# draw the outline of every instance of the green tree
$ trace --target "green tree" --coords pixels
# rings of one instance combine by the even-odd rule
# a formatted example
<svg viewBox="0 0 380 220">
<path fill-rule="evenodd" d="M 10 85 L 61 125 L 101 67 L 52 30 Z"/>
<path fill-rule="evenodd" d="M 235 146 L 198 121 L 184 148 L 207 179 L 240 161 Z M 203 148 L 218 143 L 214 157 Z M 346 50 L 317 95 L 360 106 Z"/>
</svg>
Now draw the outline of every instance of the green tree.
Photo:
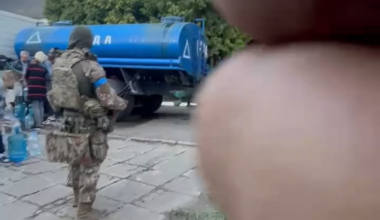
<svg viewBox="0 0 380 220">
<path fill-rule="evenodd" d="M 195 18 L 204 18 L 206 21 L 206 34 L 208 41 L 209 51 L 209 60 L 212 65 L 245 45 L 249 38 L 240 32 L 235 28 L 228 25 L 218 14 L 213 8 L 210 0 L 47 0 L 45 7 L 45 14 L 48 19 L 52 21 L 65 20 L 71 20 L 75 24 L 111 24 L 136 23 L 159 22 L 160 18 L 166 16 L 178 16 L 185 17 L 187 21 L 194 21 Z"/>
</svg>

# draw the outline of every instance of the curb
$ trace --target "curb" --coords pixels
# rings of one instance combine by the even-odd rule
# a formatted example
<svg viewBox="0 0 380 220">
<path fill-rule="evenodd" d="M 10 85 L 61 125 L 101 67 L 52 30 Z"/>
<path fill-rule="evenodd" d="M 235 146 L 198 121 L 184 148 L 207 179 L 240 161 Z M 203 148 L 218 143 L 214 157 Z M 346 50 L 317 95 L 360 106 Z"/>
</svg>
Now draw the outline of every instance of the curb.
<svg viewBox="0 0 380 220">
<path fill-rule="evenodd" d="M 114 135 L 108 135 L 109 140 L 110 139 L 126 141 L 131 141 L 145 143 L 157 143 L 169 145 L 175 146 L 173 145 L 179 145 L 191 147 L 196 147 L 197 145 L 196 143 L 190 142 L 181 141 L 169 140 L 162 139 L 144 138 L 135 137 L 127 138 L 122 136 Z M 38 133 L 39 134 L 45 135 L 48 131 L 43 130 L 39 130 Z"/>
<path fill-rule="evenodd" d="M 171 107 L 175 106 L 175 107 L 187 107 L 187 102 L 181 102 L 179 106 L 176 106 L 175 104 L 175 102 L 165 101 L 163 103 L 162 101 L 162 106 L 166 106 Z M 193 103 L 193 102 L 189 104 L 193 107 L 197 106 L 197 103 Z"/>
<path fill-rule="evenodd" d="M 159 143 L 169 145 L 173 145 L 171 146 L 177 145 L 181 145 L 191 147 L 196 147 L 197 145 L 196 143 L 190 142 L 178 141 L 172 140 L 158 139 L 144 138 L 140 138 L 132 137 L 134 138 L 129 138 L 129 140 L 137 142 L 148 143 Z"/>
<path fill-rule="evenodd" d="M 108 134 L 108 138 L 111 139 L 118 140 L 122 140 L 126 141 L 130 138 L 123 137 L 125 136 L 114 135 Z"/>
</svg>

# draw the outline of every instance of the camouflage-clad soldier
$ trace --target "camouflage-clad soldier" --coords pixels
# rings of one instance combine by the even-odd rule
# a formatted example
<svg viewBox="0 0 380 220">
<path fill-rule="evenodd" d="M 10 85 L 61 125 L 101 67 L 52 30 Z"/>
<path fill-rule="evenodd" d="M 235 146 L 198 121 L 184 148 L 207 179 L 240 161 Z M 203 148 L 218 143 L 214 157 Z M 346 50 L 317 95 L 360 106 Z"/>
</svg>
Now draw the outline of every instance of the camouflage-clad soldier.
<svg viewBox="0 0 380 220">
<path fill-rule="evenodd" d="M 99 172 L 100 166 L 106 157 L 108 149 L 107 135 L 112 129 L 113 121 L 116 119 L 117 111 L 125 109 L 127 104 L 125 100 L 117 96 L 115 90 L 111 88 L 106 79 L 105 70 L 94 60 L 94 55 L 89 52 L 92 46 L 93 38 L 91 31 L 87 27 L 79 26 L 74 29 L 70 37 L 68 49 L 56 60 L 53 70 L 53 85 L 52 94 L 48 94 L 49 100 L 53 107 L 58 105 L 63 113 L 63 124 L 60 131 L 62 135 L 59 138 L 67 136 L 67 139 L 52 140 L 47 142 L 48 153 L 53 151 L 60 151 L 66 154 L 68 150 L 62 150 L 63 146 L 68 146 L 64 142 L 76 144 L 79 141 L 70 141 L 74 135 L 89 134 L 89 150 L 85 151 L 84 156 L 77 160 L 70 161 L 70 177 L 75 197 L 73 206 L 78 207 L 77 214 L 77 218 L 81 220 L 97 220 L 104 214 L 102 211 L 91 209 L 96 196 L 96 188 L 99 177 Z M 81 98 L 81 108 L 76 108 L 77 104 L 62 100 L 65 96 L 70 98 L 69 84 L 72 84 L 69 79 L 61 78 L 61 86 L 54 77 L 58 77 L 59 73 L 66 66 L 70 66 L 70 70 L 75 75 L 77 83 L 77 89 Z M 65 82 L 68 86 L 64 87 Z M 77 152 L 79 149 L 73 149 Z"/>
</svg>

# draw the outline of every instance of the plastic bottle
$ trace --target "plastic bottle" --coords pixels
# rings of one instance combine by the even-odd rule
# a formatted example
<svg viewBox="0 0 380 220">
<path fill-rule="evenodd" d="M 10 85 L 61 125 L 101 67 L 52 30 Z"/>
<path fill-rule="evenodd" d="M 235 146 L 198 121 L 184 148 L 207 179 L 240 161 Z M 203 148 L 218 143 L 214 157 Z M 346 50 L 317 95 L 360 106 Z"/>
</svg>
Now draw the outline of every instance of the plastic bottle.
<svg viewBox="0 0 380 220">
<path fill-rule="evenodd" d="M 25 104 L 21 102 L 21 103 L 16 104 L 14 109 L 14 113 L 15 117 L 19 119 L 24 118 L 25 118 L 26 108 Z"/>
<path fill-rule="evenodd" d="M 21 83 L 20 82 L 16 82 L 14 85 L 13 91 L 14 90 L 15 97 L 20 96 L 22 97 L 23 95 L 23 90 L 22 86 L 23 87 Z"/>
<path fill-rule="evenodd" d="M 27 143 L 25 135 L 22 133 L 20 133 L 20 127 L 15 128 L 15 134 L 9 136 L 8 141 L 8 156 L 10 161 L 15 163 L 17 164 L 27 159 L 28 155 L 27 147 Z"/>
<path fill-rule="evenodd" d="M 25 118 L 25 126 L 26 130 L 29 130 L 35 125 L 34 114 L 32 105 L 30 104 L 28 108 L 29 110 L 29 112 Z"/>
<path fill-rule="evenodd" d="M 32 156 L 37 156 L 41 155 L 41 148 L 37 132 L 36 131 L 32 131 L 28 139 L 28 147 L 29 155 Z"/>
<path fill-rule="evenodd" d="M 21 126 L 23 129 L 25 125 L 26 109 L 27 111 L 25 103 L 21 101 L 17 101 L 14 110 L 14 114 L 16 118 L 20 121 L 21 125 Z M 15 98 L 20 98 L 21 97 L 17 97 Z M 19 100 L 21 99 L 17 99 Z"/>
<path fill-rule="evenodd" d="M 16 117 L 20 120 L 21 123 L 23 123 L 26 115 L 26 107 L 24 101 L 22 84 L 19 82 L 18 82 L 14 84 L 15 103 L 14 113 Z"/>
<path fill-rule="evenodd" d="M 4 115 L 5 111 L 4 113 L 5 108 L 5 104 L 6 106 L 4 98 L 1 98 L 0 96 L 0 119 L 4 119 Z"/>
<path fill-rule="evenodd" d="M 26 86 L 23 90 L 23 93 L 24 101 L 28 101 L 28 89 Z"/>
<path fill-rule="evenodd" d="M 16 105 L 14 109 L 15 112 L 14 113 L 15 116 L 19 121 L 21 125 L 21 128 L 24 128 L 25 126 L 25 124 L 26 108 L 24 104 L 18 104 L 20 105 Z"/>
<path fill-rule="evenodd" d="M 4 112 L 4 119 L 2 125 L 3 142 L 6 146 L 6 148 L 9 148 L 8 143 L 8 138 L 13 135 L 16 134 L 16 129 L 21 127 L 19 120 L 14 116 L 12 109 L 5 109 Z"/>
<path fill-rule="evenodd" d="M 4 111 L 4 120 L 8 120 L 8 121 L 12 120 L 16 120 L 17 118 L 14 116 L 12 108 L 5 108 Z"/>
</svg>

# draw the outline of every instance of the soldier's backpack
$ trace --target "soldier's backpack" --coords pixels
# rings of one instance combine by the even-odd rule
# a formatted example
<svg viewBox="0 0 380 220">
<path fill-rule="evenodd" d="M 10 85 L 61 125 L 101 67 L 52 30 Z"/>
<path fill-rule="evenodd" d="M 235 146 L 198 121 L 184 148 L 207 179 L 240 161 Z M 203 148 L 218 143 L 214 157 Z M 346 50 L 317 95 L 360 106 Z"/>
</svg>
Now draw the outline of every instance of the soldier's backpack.
<svg viewBox="0 0 380 220">
<path fill-rule="evenodd" d="M 78 54 L 74 52 L 70 53 L 65 53 L 61 56 L 57 58 L 53 66 L 52 81 L 52 90 L 48 92 L 47 97 L 52 107 L 55 111 L 59 111 L 61 109 L 66 109 L 78 111 L 81 111 L 82 107 L 82 103 L 80 93 L 79 93 L 77 77 L 72 70 L 72 67 L 77 63 L 84 59 L 82 58 L 82 54 Z"/>
</svg>

